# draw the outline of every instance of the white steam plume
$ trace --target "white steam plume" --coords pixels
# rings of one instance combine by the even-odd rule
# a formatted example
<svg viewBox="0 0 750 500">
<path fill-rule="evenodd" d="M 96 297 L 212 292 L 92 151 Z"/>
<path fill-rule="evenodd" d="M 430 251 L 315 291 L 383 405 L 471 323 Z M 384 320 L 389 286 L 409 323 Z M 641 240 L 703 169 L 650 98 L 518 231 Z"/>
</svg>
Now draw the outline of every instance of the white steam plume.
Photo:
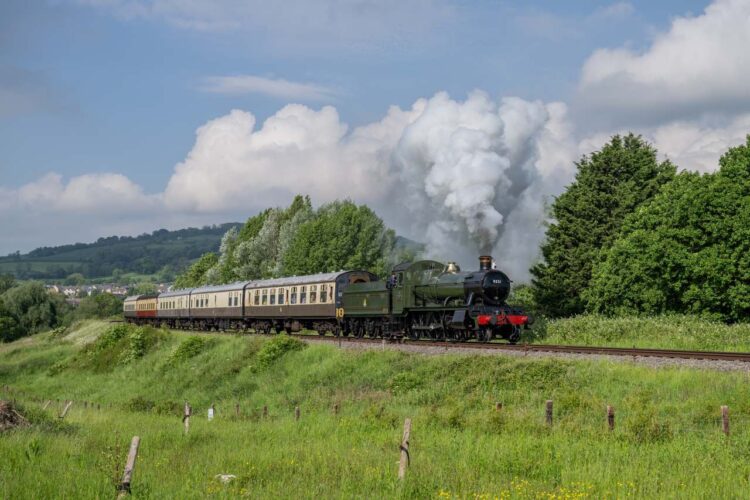
<svg viewBox="0 0 750 500">
<path fill-rule="evenodd" d="M 525 101 L 517 98 L 505 98 L 498 104 L 481 92 L 474 92 L 463 103 L 452 100 L 443 92 L 427 101 L 421 114 L 406 127 L 393 154 L 393 165 L 403 185 L 403 199 L 424 232 L 429 251 L 437 257 L 452 257 L 466 262 L 480 253 L 494 253 L 499 262 L 514 267 L 513 271 L 523 279 L 528 278 L 527 269 L 538 250 L 538 244 L 543 235 L 544 198 L 561 188 L 560 181 L 571 178 L 573 145 L 568 139 L 564 105 Z M 507 232 L 514 234 L 514 239 L 503 241 Z M 535 246 L 517 248 L 528 243 Z"/>
</svg>

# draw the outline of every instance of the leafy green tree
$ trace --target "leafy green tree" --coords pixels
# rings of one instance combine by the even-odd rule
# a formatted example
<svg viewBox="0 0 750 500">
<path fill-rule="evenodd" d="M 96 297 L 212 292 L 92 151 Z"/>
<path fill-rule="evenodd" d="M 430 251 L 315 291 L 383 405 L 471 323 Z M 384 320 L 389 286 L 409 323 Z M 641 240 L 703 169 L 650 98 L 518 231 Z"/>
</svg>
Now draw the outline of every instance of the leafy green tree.
<svg viewBox="0 0 750 500">
<path fill-rule="evenodd" d="M 288 275 L 295 275 L 350 269 L 367 269 L 381 275 L 386 274 L 390 254 L 394 247 L 395 235 L 372 210 L 365 206 L 358 206 L 350 201 L 337 201 L 319 208 L 315 218 L 300 226 L 296 234 L 283 258 L 283 270 Z"/>
<path fill-rule="evenodd" d="M 75 312 L 75 316 L 80 319 L 91 318 L 106 318 L 111 316 L 120 314 L 122 311 L 122 305 L 123 301 L 119 298 L 109 293 L 101 293 L 99 294 L 82 299 L 78 307 Z"/>
<path fill-rule="evenodd" d="M 720 169 L 712 174 L 681 173 L 650 203 L 628 217 L 621 234 L 595 269 L 591 288 L 587 294 L 590 310 L 606 313 L 654 313 L 671 312 L 692 313 L 729 321 L 747 320 L 750 315 L 750 135 L 745 144 L 731 149 L 720 159 Z"/>
<path fill-rule="evenodd" d="M 175 288 L 186 288 L 199 286 L 205 284 L 205 276 L 208 271 L 218 263 L 218 255 L 212 252 L 208 252 L 203 255 L 181 275 L 177 277 L 174 284 Z"/>
<path fill-rule="evenodd" d="M 157 288 L 155 284 L 147 282 L 142 282 L 135 285 L 131 291 L 132 295 L 143 295 L 156 293 Z"/>
<path fill-rule="evenodd" d="M 666 183 L 674 178 L 676 168 L 669 162 L 658 163 L 655 149 L 639 136 L 630 134 L 623 137 L 616 135 L 599 151 L 581 158 L 574 182 L 551 204 L 553 222 L 549 225 L 541 251 L 543 260 L 531 269 L 535 301 L 544 312 L 553 316 L 564 316 L 583 312 L 585 307 L 584 293 L 589 286 L 594 265 L 600 258 L 600 252 L 609 248 L 616 237 L 626 216 L 654 197 Z"/>
<path fill-rule="evenodd" d="M 85 284 L 85 278 L 83 274 L 79 273 L 74 273 L 67 276 L 65 280 L 65 285 L 79 286 Z"/>
<path fill-rule="evenodd" d="M 0 313 L 0 317 L 5 318 L 0 322 L 12 331 L 10 335 L 3 335 L 4 340 L 12 340 L 21 336 L 29 335 L 56 326 L 64 320 L 68 307 L 61 295 L 48 293 L 43 284 L 36 282 L 27 282 L 8 290 L 2 296 L 2 309 Z"/>
<path fill-rule="evenodd" d="M 1 294 L 8 290 L 16 285 L 15 277 L 11 274 L 2 274 L 0 277 L 0 294 Z"/>
</svg>

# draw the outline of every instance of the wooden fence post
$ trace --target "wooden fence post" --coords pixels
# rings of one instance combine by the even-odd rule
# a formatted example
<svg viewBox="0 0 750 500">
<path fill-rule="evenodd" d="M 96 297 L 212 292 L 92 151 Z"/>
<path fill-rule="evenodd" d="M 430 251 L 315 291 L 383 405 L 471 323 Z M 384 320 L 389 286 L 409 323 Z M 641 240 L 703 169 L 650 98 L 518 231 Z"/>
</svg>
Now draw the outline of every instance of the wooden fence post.
<svg viewBox="0 0 750 500">
<path fill-rule="evenodd" d="M 498 412 L 502 410 L 502 406 L 503 406 L 501 402 L 496 402 L 495 405 L 495 410 Z"/>
<path fill-rule="evenodd" d="M 404 429 L 402 441 L 400 448 L 400 459 L 398 475 L 399 480 L 403 480 L 405 476 L 407 466 L 410 465 L 409 445 L 410 441 L 411 422 L 411 418 L 406 418 L 404 424 Z"/>
<path fill-rule="evenodd" d="M 262 414 L 263 418 L 267 418 L 268 416 L 268 406 L 266 405 L 264 405 Z"/>
<path fill-rule="evenodd" d="M 296 407 L 295 408 L 295 420 L 298 421 L 300 417 L 300 407 L 298 406 Z"/>
<path fill-rule="evenodd" d="M 333 413 L 334 415 L 338 415 L 339 409 L 339 404 L 337 403 L 335 403 L 333 407 Z"/>
<path fill-rule="evenodd" d="M 139 436 L 134 436 L 132 439 L 130 448 L 121 484 L 118 487 L 118 499 L 125 497 L 131 492 L 131 483 L 139 446 L 140 440 Z"/>
<path fill-rule="evenodd" d="M 609 431 L 614 431 L 615 425 L 615 411 L 613 406 L 609 405 L 607 407 L 607 419 L 608 427 Z"/>
<path fill-rule="evenodd" d="M 722 423 L 723 433 L 728 436 L 730 431 L 729 428 L 729 411 L 728 406 L 724 405 L 722 407 L 721 405 Z"/>
<path fill-rule="evenodd" d="M 546 403 L 546 422 L 548 426 L 552 426 L 553 422 L 553 401 L 551 400 L 547 400 Z"/>
<path fill-rule="evenodd" d="M 59 416 L 60 419 L 63 419 L 66 415 L 73 403 L 73 401 L 69 401 L 64 408 L 62 412 Z"/>
<path fill-rule="evenodd" d="M 237 417 L 241 416 L 240 415 L 240 407 L 239 403 L 236 403 L 235 408 L 235 412 Z"/>
<path fill-rule="evenodd" d="M 214 417 L 215 413 L 215 407 L 212 403 L 208 410 L 208 421 L 212 421 Z"/>
<path fill-rule="evenodd" d="M 189 430 L 189 421 L 191 414 L 191 408 L 188 402 L 187 401 L 185 402 L 184 411 L 183 421 L 184 425 L 184 430 L 185 434 L 188 434 Z"/>
</svg>

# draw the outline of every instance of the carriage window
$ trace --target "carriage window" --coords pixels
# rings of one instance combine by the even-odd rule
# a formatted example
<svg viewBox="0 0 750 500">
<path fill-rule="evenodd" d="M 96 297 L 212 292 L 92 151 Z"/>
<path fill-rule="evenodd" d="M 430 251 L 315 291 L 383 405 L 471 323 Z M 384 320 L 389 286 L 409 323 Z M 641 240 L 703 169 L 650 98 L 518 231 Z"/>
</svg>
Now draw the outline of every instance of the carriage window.
<svg viewBox="0 0 750 500">
<path fill-rule="evenodd" d="M 234 304 L 235 306 L 239 306 L 239 297 L 237 294 L 234 298 Z"/>
<path fill-rule="evenodd" d="M 317 285 L 311 285 L 310 288 L 310 303 L 316 303 L 317 299 Z"/>
<path fill-rule="evenodd" d="M 329 286 L 329 299 L 332 303 L 335 299 L 333 287 L 333 286 Z"/>
<path fill-rule="evenodd" d="M 301 288 L 300 295 L 300 303 L 305 305 L 307 297 L 307 293 L 306 291 L 307 287 L 306 286 L 302 286 Z"/>
<path fill-rule="evenodd" d="M 321 285 L 320 290 L 320 302 L 322 303 L 326 303 L 327 301 L 327 294 L 326 287 L 325 285 Z"/>
<path fill-rule="evenodd" d="M 265 288 L 262 292 L 262 305 L 266 305 L 268 302 L 268 290 L 266 289 Z"/>
<path fill-rule="evenodd" d="M 291 295 L 290 304 L 296 304 L 297 302 L 297 287 L 292 287 L 291 290 Z"/>
<path fill-rule="evenodd" d="M 270 289 L 269 296 L 269 304 L 271 305 L 275 305 L 276 297 L 276 289 Z"/>
<path fill-rule="evenodd" d="M 278 303 L 279 305 L 283 305 L 284 303 L 284 290 L 283 288 L 279 288 L 278 291 Z"/>
<path fill-rule="evenodd" d="M 256 306 L 260 304 L 260 291 L 258 290 L 255 291 L 254 303 Z"/>
</svg>

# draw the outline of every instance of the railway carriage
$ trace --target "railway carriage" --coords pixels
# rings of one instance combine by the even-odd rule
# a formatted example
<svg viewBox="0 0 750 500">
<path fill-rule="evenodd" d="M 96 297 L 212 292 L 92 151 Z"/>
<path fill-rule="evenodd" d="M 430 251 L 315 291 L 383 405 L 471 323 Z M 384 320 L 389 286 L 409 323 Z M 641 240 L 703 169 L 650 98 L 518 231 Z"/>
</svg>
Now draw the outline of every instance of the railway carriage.
<svg viewBox="0 0 750 500">
<path fill-rule="evenodd" d="M 124 318 L 128 321 L 134 320 L 136 317 L 136 305 L 139 295 L 133 295 L 125 298 L 123 305 L 123 310 Z"/>
<path fill-rule="evenodd" d="M 136 312 L 135 317 L 135 322 L 139 324 L 146 323 L 150 323 L 154 322 L 157 316 L 157 304 L 158 294 L 148 294 L 144 295 L 137 296 L 135 307 Z"/>
<path fill-rule="evenodd" d="M 157 317 L 160 323 L 172 328 L 177 327 L 187 326 L 190 315 L 190 297 L 191 289 L 160 293 L 158 297 L 157 304 Z"/>
<path fill-rule="evenodd" d="M 260 332 L 280 331 L 295 332 L 304 329 L 314 330 L 321 334 L 338 331 L 337 312 L 341 310 L 344 290 L 351 284 L 368 282 L 378 279 L 375 275 L 366 271 L 342 271 L 338 272 L 281 278 L 249 282 L 246 287 L 245 296 L 245 318 L 248 326 Z"/>
<path fill-rule="evenodd" d="M 250 282 L 244 281 L 226 285 L 208 286 L 197 288 L 191 290 L 189 303 L 190 307 L 189 316 L 192 324 L 199 328 L 215 328 L 223 330 L 234 328 L 242 329 L 245 325 L 243 314 L 243 296 L 245 288 Z"/>
</svg>

